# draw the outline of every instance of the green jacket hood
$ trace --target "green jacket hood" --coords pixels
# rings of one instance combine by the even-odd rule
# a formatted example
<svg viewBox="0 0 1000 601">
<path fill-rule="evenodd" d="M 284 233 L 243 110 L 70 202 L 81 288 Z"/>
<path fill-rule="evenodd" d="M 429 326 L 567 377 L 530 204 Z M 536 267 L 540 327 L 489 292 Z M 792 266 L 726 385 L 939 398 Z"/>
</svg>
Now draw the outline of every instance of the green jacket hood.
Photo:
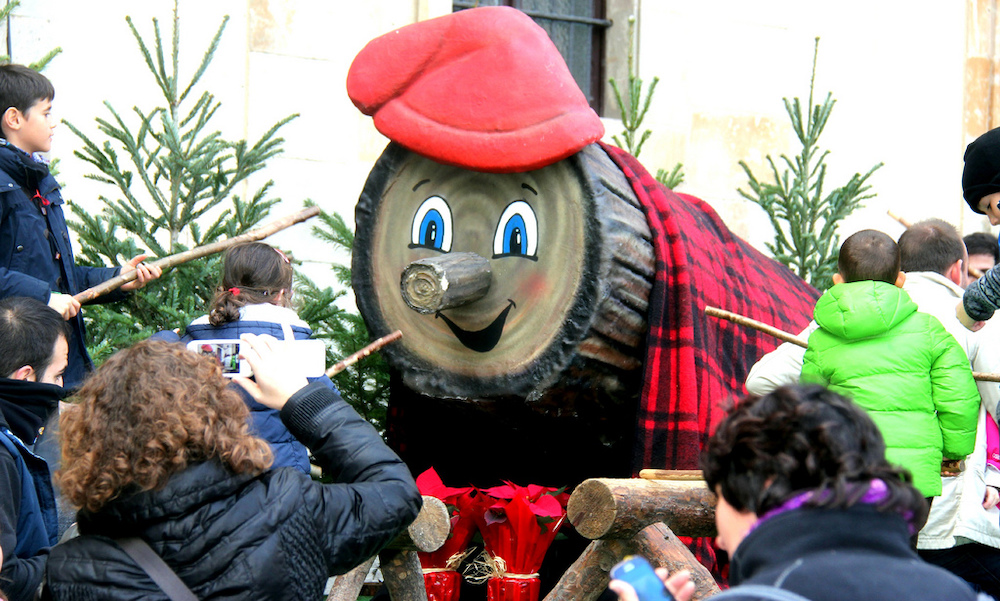
<svg viewBox="0 0 1000 601">
<path fill-rule="evenodd" d="M 839 338 L 851 340 L 866 338 L 883 334 L 917 311 L 917 305 L 904 290 L 888 283 L 868 280 L 835 285 L 822 295 L 817 303 L 814 313 L 815 320 L 821 327 Z"/>
</svg>

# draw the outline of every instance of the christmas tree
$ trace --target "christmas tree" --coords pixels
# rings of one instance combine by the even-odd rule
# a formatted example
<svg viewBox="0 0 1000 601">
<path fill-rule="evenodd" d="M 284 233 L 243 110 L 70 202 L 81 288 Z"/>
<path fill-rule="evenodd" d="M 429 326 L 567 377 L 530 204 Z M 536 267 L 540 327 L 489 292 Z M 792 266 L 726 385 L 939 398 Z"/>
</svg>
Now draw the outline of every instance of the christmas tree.
<svg viewBox="0 0 1000 601">
<path fill-rule="evenodd" d="M 158 20 L 153 19 L 153 43 L 147 43 L 130 18 L 125 18 L 162 98 L 162 105 L 147 109 L 134 108 L 131 115 L 124 115 L 105 101 L 110 117 L 95 119 L 103 141 L 72 124 L 65 123 L 84 143 L 84 149 L 73 154 L 98 170 L 86 177 L 108 185 L 109 193 L 98 197 L 103 206 L 99 213 L 91 213 L 74 204 L 73 210 L 78 219 L 70 222 L 81 243 L 76 262 L 87 265 L 116 265 L 144 251 L 158 258 L 243 233 L 262 222 L 278 199 L 269 197 L 270 180 L 245 199 L 235 193 L 237 186 L 265 167 L 266 161 L 280 152 L 283 141 L 276 133 L 296 115 L 280 120 L 252 144 L 244 140 L 230 141 L 209 126 L 221 105 L 209 91 L 194 92 L 219 46 L 228 18 L 222 21 L 194 73 L 183 82 L 179 66 L 180 23 L 175 1 L 169 49 L 165 47 Z M 113 307 L 87 306 L 88 348 L 98 363 L 108 354 L 162 329 L 182 328 L 196 316 L 204 314 L 220 278 L 220 256 L 184 264 L 166 272 L 160 280 Z"/>
<path fill-rule="evenodd" d="M 739 163 L 748 177 L 750 191 L 737 190 L 743 197 L 761 206 L 766 212 L 775 231 L 774 243 L 765 243 L 773 257 L 789 267 L 799 276 L 821 291 L 832 286 L 831 276 L 836 272 L 840 244 L 837 232 L 841 221 L 862 204 L 863 200 L 874 197 L 866 180 L 883 164 L 876 164 L 865 175 L 855 173 L 847 183 L 824 196 L 823 191 L 827 167 L 825 161 L 830 151 L 820 151 L 818 142 L 832 112 L 835 102 L 829 92 L 822 105 L 813 105 L 813 97 L 819 38 L 816 37 L 808 104 L 808 113 L 804 115 L 799 98 L 782 100 L 802 149 L 794 159 L 781 155 L 785 168 L 781 173 L 770 155 L 766 157 L 774 183 L 760 182 L 743 160 Z"/>
</svg>

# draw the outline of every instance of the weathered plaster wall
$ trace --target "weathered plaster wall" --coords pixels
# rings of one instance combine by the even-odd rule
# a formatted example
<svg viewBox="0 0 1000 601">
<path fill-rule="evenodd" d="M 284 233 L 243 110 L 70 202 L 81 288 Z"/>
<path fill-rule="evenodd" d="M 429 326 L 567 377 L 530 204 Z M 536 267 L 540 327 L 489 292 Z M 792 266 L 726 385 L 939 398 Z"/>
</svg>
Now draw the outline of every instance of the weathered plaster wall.
<svg viewBox="0 0 1000 601">
<path fill-rule="evenodd" d="M 687 176 L 681 190 L 706 198 L 736 231 L 760 246 L 771 237 L 764 213 L 736 193 L 747 181 L 737 162 L 744 159 L 759 176 L 765 174 L 765 155 L 795 154 L 798 148 L 780 99 L 807 96 L 815 36 L 822 37 L 816 81 L 817 101 L 832 91 L 838 103 L 820 144 L 830 151 L 828 188 L 881 161 L 886 165 L 870 180 L 878 196 L 845 225 L 845 233 L 871 226 L 898 235 L 902 227 L 885 215 L 888 208 L 912 220 L 938 215 L 968 232 L 989 228 L 982 219 L 962 207 L 960 179 L 964 146 L 989 127 L 1000 124 L 996 78 L 997 0 L 903 4 L 889 0 L 845 0 L 836 3 L 794 0 L 692 2 L 687 0 L 612 0 L 613 43 L 621 45 L 628 11 L 639 15 L 638 66 L 644 79 L 662 78 L 646 124 L 654 132 L 640 158 L 651 171 L 682 161 Z M 229 137 L 255 139 L 278 119 L 295 112 L 301 116 L 282 130 L 286 150 L 256 182 L 275 179 L 274 193 L 285 200 L 278 214 L 297 209 L 308 197 L 352 220 L 354 204 L 372 164 L 387 142 L 349 102 L 343 86 L 351 59 L 368 40 L 405 24 L 451 11 L 447 0 L 388 0 L 362 3 L 321 0 L 180 0 L 184 71 L 190 74 L 224 14 L 231 17 L 215 60 L 203 80 L 223 104 L 215 125 Z M 167 32 L 173 3 L 169 0 L 77 2 L 69 0 L 22 0 L 11 26 L 14 61 L 29 62 L 57 44 L 65 50 L 46 71 L 57 87 L 57 114 L 92 134 L 97 132 L 93 117 L 109 115 L 101 103 L 107 99 L 121 112 L 156 102 L 155 90 L 123 18 L 130 13 L 141 32 L 148 33 L 155 16 Z M 108 189 L 82 178 L 91 169 L 71 154 L 81 144 L 67 128 L 59 129 L 54 148 L 70 198 L 89 207 Z M 334 258 L 327 246 L 310 240 L 301 226 L 276 240 L 301 256 L 325 262 Z M 309 276 L 328 278 L 324 264 L 308 267 Z M 607 118 L 608 136 L 621 130 L 619 122 Z"/>
</svg>

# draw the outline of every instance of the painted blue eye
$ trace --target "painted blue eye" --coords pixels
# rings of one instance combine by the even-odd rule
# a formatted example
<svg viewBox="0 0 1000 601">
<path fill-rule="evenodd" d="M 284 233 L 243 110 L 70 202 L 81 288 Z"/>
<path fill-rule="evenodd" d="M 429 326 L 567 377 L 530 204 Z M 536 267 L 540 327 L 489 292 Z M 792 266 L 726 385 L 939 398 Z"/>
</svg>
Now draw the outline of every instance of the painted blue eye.
<svg viewBox="0 0 1000 601">
<path fill-rule="evenodd" d="M 500 218 L 495 234 L 493 248 L 494 258 L 513 256 L 536 259 L 538 236 L 536 215 L 526 201 L 515 201 L 506 207 Z"/>
<path fill-rule="evenodd" d="M 417 247 L 428 248 L 445 252 L 450 252 L 452 243 L 452 214 L 445 200 L 437 196 L 432 196 L 424 201 L 417 210 L 413 218 L 410 248 Z"/>
</svg>

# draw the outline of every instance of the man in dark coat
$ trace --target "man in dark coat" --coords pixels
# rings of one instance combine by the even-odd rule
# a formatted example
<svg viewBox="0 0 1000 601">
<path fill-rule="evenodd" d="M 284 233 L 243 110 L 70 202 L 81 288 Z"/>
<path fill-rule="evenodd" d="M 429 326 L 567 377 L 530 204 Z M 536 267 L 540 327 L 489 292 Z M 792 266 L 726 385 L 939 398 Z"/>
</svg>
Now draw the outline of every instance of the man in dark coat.
<svg viewBox="0 0 1000 601">
<path fill-rule="evenodd" d="M 66 323 L 58 313 L 39 301 L 24 297 L 10 297 L 0 300 L 0 371 L 5 377 L 0 379 L 0 546 L 3 552 L 3 566 L 0 572 L 0 584 L 11 600 L 32 599 L 44 575 L 49 547 L 57 542 L 57 510 L 48 464 L 32 450 L 45 423 L 56 410 L 63 395 L 63 374 L 68 362 L 68 333 Z"/>
</svg>

